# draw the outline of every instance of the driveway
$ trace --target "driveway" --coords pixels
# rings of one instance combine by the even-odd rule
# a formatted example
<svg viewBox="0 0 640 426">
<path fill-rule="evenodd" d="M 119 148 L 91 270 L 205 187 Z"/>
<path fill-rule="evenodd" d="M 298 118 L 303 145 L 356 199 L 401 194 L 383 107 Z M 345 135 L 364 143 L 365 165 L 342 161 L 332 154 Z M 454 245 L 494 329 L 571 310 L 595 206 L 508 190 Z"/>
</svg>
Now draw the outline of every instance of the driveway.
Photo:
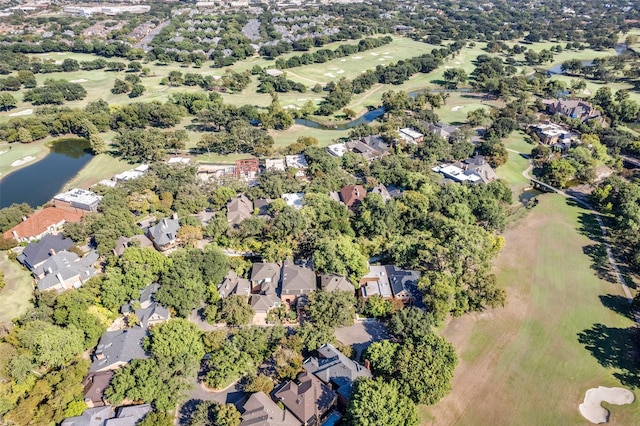
<svg viewBox="0 0 640 426">
<path fill-rule="evenodd" d="M 192 416 L 198 405 L 202 401 L 213 401 L 222 404 L 230 403 L 235 405 L 238 410 L 250 395 L 242 390 L 241 379 L 235 382 L 228 387 L 220 391 L 214 392 L 204 388 L 196 378 L 190 381 L 194 388 L 188 395 L 187 401 L 180 407 L 178 418 L 178 424 L 183 425 L 189 425 Z"/>
<path fill-rule="evenodd" d="M 384 324 L 376 320 L 367 320 L 369 321 L 358 322 L 352 326 L 340 328 L 335 330 L 335 336 L 342 344 L 352 346 L 357 353 L 357 360 L 365 349 L 366 350 L 373 342 L 375 342 L 390 338 L 389 334 Z"/>
</svg>

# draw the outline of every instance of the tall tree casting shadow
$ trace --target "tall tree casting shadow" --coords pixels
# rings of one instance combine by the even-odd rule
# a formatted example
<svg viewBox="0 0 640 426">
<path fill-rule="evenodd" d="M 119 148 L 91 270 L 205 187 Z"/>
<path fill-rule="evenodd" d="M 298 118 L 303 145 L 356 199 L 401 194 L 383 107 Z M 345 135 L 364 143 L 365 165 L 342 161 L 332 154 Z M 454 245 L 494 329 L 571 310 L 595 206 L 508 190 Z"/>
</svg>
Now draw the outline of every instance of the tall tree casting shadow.
<svg viewBox="0 0 640 426">
<path fill-rule="evenodd" d="M 623 316 L 632 320 L 635 320 L 632 309 L 631 310 L 632 305 L 626 297 L 619 295 L 614 295 L 608 294 L 606 295 L 600 295 L 599 297 L 601 302 L 604 306 L 617 313 Z"/>
<path fill-rule="evenodd" d="M 594 324 L 591 328 L 578 333 L 578 341 L 586 347 L 602 366 L 619 370 L 613 375 L 625 386 L 633 388 L 640 388 L 640 359 L 638 350 L 640 341 L 640 330 L 635 326 L 627 328 L 616 328 L 608 327 L 602 324 Z"/>
</svg>

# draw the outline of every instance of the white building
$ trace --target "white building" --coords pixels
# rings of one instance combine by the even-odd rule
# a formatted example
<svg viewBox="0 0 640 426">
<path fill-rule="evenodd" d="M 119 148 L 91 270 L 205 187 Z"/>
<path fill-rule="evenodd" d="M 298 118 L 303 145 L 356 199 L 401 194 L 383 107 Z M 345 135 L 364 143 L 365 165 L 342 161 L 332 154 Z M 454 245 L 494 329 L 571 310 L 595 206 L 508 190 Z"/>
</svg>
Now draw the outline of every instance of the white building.
<svg viewBox="0 0 640 426">
<path fill-rule="evenodd" d="M 300 209 L 303 207 L 304 197 L 304 193 L 286 193 L 282 195 L 282 199 L 284 199 L 288 206 L 292 207 L 296 209 Z"/>
<path fill-rule="evenodd" d="M 265 167 L 267 171 L 274 170 L 285 171 L 286 169 L 285 159 L 266 159 L 265 162 Z"/>
<path fill-rule="evenodd" d="M 338 157 L 343 157 L 347 150 L 346 144 L 344 143 L 340 143 L 336 144 L 333 144 L 326 147 L 327 152 L 332 155 Z"/>
</svg>

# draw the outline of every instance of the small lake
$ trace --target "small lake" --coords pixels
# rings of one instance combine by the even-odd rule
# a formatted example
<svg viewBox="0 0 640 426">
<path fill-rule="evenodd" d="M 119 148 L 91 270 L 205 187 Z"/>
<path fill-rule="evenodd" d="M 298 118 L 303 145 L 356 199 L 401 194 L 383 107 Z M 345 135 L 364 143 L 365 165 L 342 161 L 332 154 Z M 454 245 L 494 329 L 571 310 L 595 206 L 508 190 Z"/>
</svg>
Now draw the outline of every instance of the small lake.
<svg viewBox="0 0 640 426">
<path fill-rule="evenodd" d="M 547 70 L 548 74 L 555 75 L 562 74 L 562 63 L 559 63 L 552 67 Z M 628 51 L 626 44 L 619 44 L 614 47 L 617 56 L 621 55 Z M 582 61 L 582 67 L 589 67 L 593 65 L 593 60 Z"/>
<path fill-rule="evenodd" d="M 51 144 L 51 151 L 44 158 L 37 162 L 13 172 L 4 177 L 0 181 L 0 209 L 15 203 L 26 203 L 35 208 L 50 201 L 64 186 L 72 178 L 89 162 L 92 157 L 89 143 L 86 139 L 72 138 L 55 140 Z"/>
</svg>

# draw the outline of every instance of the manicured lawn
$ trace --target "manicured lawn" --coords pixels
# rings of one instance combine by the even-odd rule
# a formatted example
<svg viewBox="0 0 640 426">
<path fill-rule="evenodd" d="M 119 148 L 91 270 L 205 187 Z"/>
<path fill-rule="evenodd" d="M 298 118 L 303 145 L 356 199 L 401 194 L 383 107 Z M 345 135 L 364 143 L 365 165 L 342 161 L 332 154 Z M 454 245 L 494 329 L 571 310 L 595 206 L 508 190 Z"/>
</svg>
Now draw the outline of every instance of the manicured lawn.
<svg viewBox="0 0 640 426">
<path fill-rule="evenodd" d="M 529 184 L 529 180 L 521 174 L 529 166 L 529 161 L 517 153 L 509 151 L 508 161 L 503 165 L 497 168 L 496 172 L 500 178 L 505 180 L 509 183 L 514 195 L 514 201 L 517 200 L 520 193 Z M 504 142 L 507 149 L 515 150 L 523 154 L 530 154 L 534 146 L 525 141 L 526 136 L 522 131 L 512 133 Z"/>
<path fill-rule="evenodd" d="M 592 240 L 589 230 L 595 226 L 593 217 L 584 209 L 571 205 L 560 195 L 545 194 L 529 214 L 511 223 L 505 234 L 506 245 L 496 262 L 495 270 L 499 284 L 508 291 L 508 303 L 506 307 L 451 320 L 442 332 L 454 344 L 461 359 L 455 373 L 452 393 L 432 407 L 423 407 L 433 419 L 423 415 L 423 424 L 500 425 L 576 425 L 588 424 L 577 411 L 587 389 L 599 386 L 622 386 L 614 374 L 623 372 L 618 366 L 630 366 L 637 379 L 638 367 L 629 361 L 630 343 L 634 325 L 623 309 L 628 303 L 620 299 L 622 292 L 618 284 L 598 278 L 589 254 L 599 242 Z M 635 425 L 640 415 L 640 403 L 612 407 L 610 424 Z M 613 367 L 604 367 L 609 362 Z"/>
<path fill-rule="evenodd" d="M 10 261 L 5 250 L 0 253 L 0 269 L 4 274 L 5 287 L 0 292 L 0 323 L 8 322 L 22 315 L 32 306 L 31 301 L 33 290 L 33 279 L 28 271 L 15 262 Z"/>
<path fill-rule="evenodd" d="M 45 145 L 45 141 L 41 140 L 27 144 L 17 143 L 0 143 L 0 165 L 0 179 L 11 171 L 17 170 L 21 166 L 13 166 L 11 165 L 14 161 L 22 159 L 29 156 L 35 157 L 35 159 L 22 165 L 25 166 L 29 165 L 41 159 L 49 153 L 49 148 Z"/>
<path fill-rule="evenodd" d="M 65 186 L 65 188 L 81 188 L 86 189 L 104 179 L 109 179 L 114 175 L 135 167 L 127 162 L 111 155 L 107 153 L 104 153 L 93 157 L 89 163 L 69 182 Z"/>
<path fill-rule="evenodd" d="M 590 80 L 586 80 L 587 86 L 586 92 L 582 94 L 582 97 L 587 98 L 595 94 L 600 87 L 609 87 L 614 94 L 617 90 L 625 89 L 629 91 L 630 98 L 635 100 L 636 102 L 640 102 L 640 93 L 634 90 L 634 86 L 628 83 L 621 82 L 605 83 L 595 82 Z M 578 77 L 561 75 L 554 75 L 551 79 L 564 81 L 569 88 L 570 86 L 571 80 L 575 80 Z"/>
<path fill-rule="evenodd" d="M 325 146 L 333 144 L 338 139 L 347 137 L 349 132 L 348 130 L 326 130 L 311 128 L 300 125 L 295 125 L 288 129 L 283 131 L 270 131 L 270 133 L 274 139 L 275 143 L 274 147 L 285 147 L 295 142 L 300 136 L 309 136 L 317 138 L 319 141 L 319 146 Z"/>
<path fill-rule="evenodd" d="M 486 109 L 487 113 L 494 109 L 498 109 L 504 106 L 504 102 L 499 100 L 483 100 L 483 96 L 470 93 L 449 93 L 445 105 L 435 111 L 442 122 L 450 124 L 459 125 L 467 122 L 467 114 L 471 111 L 479 109 Z"/>
</svg>

